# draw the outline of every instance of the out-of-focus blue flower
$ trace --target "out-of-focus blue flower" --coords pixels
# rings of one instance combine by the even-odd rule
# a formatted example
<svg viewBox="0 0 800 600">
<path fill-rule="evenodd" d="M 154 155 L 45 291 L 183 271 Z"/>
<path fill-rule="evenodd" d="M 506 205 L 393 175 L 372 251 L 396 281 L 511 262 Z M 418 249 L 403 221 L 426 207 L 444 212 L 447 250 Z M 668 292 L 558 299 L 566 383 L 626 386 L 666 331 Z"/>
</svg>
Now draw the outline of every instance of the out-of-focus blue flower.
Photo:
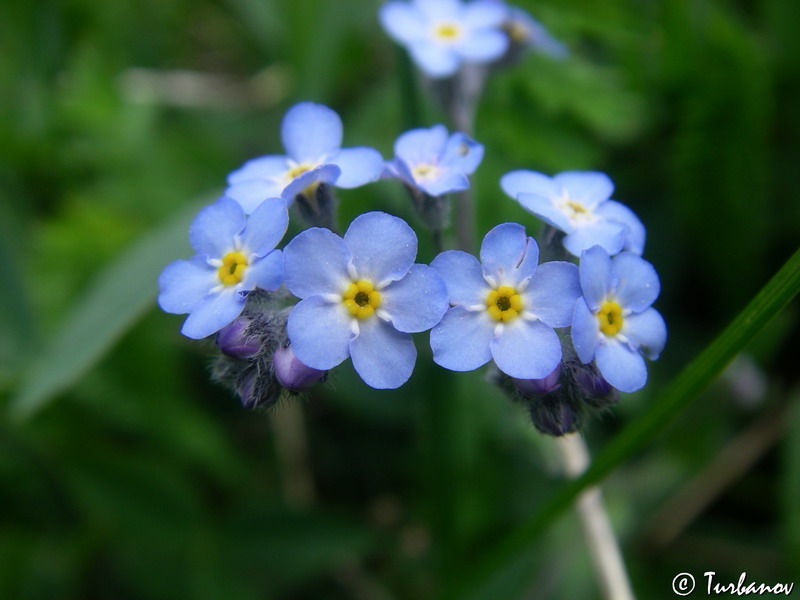
<svg viewBox="0 0 800 600">
<path fill-rule="evenodd" d="M 564 262 L 549 262 L 538 265 L 539 249 L 534 239 L 526 236 L 525 230 L 520 224 L 506 223 L 493 228 L 483 240 L 480 253 L 481 262 L 471 255 L 460 251 L 450 251 L 440 254 L 431 264 L 442 276 L 447 286 L 452 307 L 430 334 L 435 363 L 455 371 L 471 371 L 493 359 L 499 369 L 511 377 L 519 379 L 545 379 L 556 369 L 562 357 L 560 340 L 553 328 L 569 326 L 576 298 L 580 295 L 577 266 Z"/>
<path fill-rule="evenodd" d="M 525 11 L 517 7 L 509 7 L 507 17 L 503 24 L 503 29 L 509 37 L 512 47 L 526 48 L 546 54 L 557 59 L 565 59 L 568 55 L 568 50 L 563 44 L 552 37 L 545 27 Z"/>
<path fill-rule="evenodd" d="M 244 308 L 247 294 L 256 288 L 273 291 L 279 288 L 283 281 L 283 258 L 281 252 L 274 249 L 285 233 L 288 223 L 287 203 L 279 199 L 261 205 L 248 219 L 238 203 L 224 196 L 214 204 L 202 210 L 189 228 L 190 242 L 197 255 L 190 260 L 179 260 L 167 266 L 159 278 L 159 305 L 166 312 L 176 314 L 190 313 L 180 331 L 187 337 L 201 339 L 218 331 L 236 319 Z"/>
<path fill-rule="evenodd" d="M 642 355 L 652 360 L 657 359 L 666 342 L 666 326 L 660 314 L 651 306 L 660 292 L 659 279 L 652 265 L 638 256 L 630 253 L 622 253 L 612 259 L 603 248 L 596 246 L 582 253 L 580 265 L 580 281 L 584 296 L 576 301 L 571 333 L 573 344 L 580 360 L 585 364 L 595 360 L 598 369 L 607 382 L 620 391 L 630 393 L 642 388 L 647 380 L 647 370 Z"/>
<path fill-rule="evenodd" d="M 456 0 L 412 0 L 411 2 L 391 1 L 383 5 L 380 10 L 380 22 L 391 38 L 407 48 L 414 61 L 425 74 L 433 78 L 452 77 L 463 63 L 486 63 L 501 58 L 508 46 L 508 38 L 500 28 L 506 19 L 508 9 L 503 3 L 489 0 L 476 0 L 466 3 Z"/>
<path fill-rule="evenodd" d="M 371 212 L 356 217 L 342 238 L 326 229 L 312 227 L 298 235 L 285 247 L 286 285 L 301 300 L 290 313 L 287 329 L 294 353 L 305 365 L 320 370 L 330 370 L 351 356 L 356 371 L 369 386 L 380 389 L 397 388 L 408 380 L 415 364 L 416 350 L 410 334 L 428 330 L 437 323 L 448 308 L 447 290 L 437 271 L 425 265 L 414 264 L 417 250 L 417 238 L 413 231 L 403 220 L 381 212 Z"/>
<path fill-rule="evenodd" d="M 297 195 L 314 189 L 321 183 L 343 188 L 354 188 L 376 180 L 380 177 L 383 167 L 383 159 L 376 150 L 364 147 L 341 149 L 342 135 L 342 123 L 338 113 L 323 105 L 305 102 L 296 105 L 287 112 L 282 122 L 281 134 L 286 156 L 270 155 L 251 160 L 228 176 L 229 187 L 224 193 L 239 202 L 248 214 L 254 211 L 264 200 L 279 197 L 292 201 Z"/>
<path fill-rule="evenodd" d="M 551 178 L 538 172 L 519 170 L 503 175 L 501 185 L 506 194 L 519 202 L 524 208 L 550 225 L 565 233 L 564 246 L 573 255 L 580 256 L 581 252 L 595 245 L 603 247 L 609 254 L 614 255 L 624 250 L 638 254 L 643 252 L 645 241 L 645 229 L 638 217 L 624 205 L 609 199 L 614 189 L 612 181 L 605 174 L 597 172 L 564 172 Z"/>
<path fill-rule="evenodd" d="M 399 179 L 411 188 L 434 197 L 465 190 L 469 188 L 468 176 L 476 170 L 483 157 L 484 147 L 461 132 L 449 135 L 445 126 L 437 125 L 427 129 L 414 129 L 403 134 L 394 142 L 395 158 L 387 163 L 384 177 Z"/>
</svg>

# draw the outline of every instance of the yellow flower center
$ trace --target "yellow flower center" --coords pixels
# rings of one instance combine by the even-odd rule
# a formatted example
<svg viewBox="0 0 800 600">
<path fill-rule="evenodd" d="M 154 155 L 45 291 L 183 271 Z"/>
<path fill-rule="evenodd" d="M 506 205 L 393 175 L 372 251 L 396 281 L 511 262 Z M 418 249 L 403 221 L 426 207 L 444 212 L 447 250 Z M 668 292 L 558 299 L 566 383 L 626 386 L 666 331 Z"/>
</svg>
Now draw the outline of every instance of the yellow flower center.
<svg viewBox="0 0 800 600">
<path fill-rule="evenodd" d="M 513 43 L 519 44 L 523 44 L 527 43 L 530 36 L 530 32 L 528 28 L 516 21 L 512 21 L 505 24 L 503 28 L 506 32 Z"/>
<path fill-rule="evenodd" d="M 242 253 L 238 252 L 231 252 L 225 255 L 222 260 L 223 265 L 218 268 L 218 277 L 222 284 L 226 286 L 232 286 L 238 284 L 243 280 L 248 264 L 247 258 Z"/>
<path fill-rule="evenodd" d="M 434 179 L 437 175 L 439 171 L 437 167 L 433 165 L 425 164 L 415 166 L 412 170 L 412 174 L 415 180 L 421 181 Z"/>
<path fill-rule="evenodd" d="M 355 283 L 351 283 L 344 292 L 342 298 L 343 303 L 350 314 L 358 319 L 365 319 L 374 315 L 375 311 L 381 304 L 381 294 L 377 291 L 375 291 L 372 282 L 365 280 L 361 280 Z"/>
<path fill-rule="evenodd" d="M 492 318 L 499 322 L 509 322 L 517 318 L 523 309 L 523 305 L 522 298 L 513 287 L 507 286 L 502 286 L 494 290 L 490 291 L 486 298 L 487 311 Z"/>
<path fill-rule="evenodd" d="M 291 168 L 287 171 L 286 176 L 288 180 L 292 180 L 307 172 L 312 170 L 314 167 L 314 165 L 309 163 L 302 163 Z"/>
<path fill-rule="evenodd" d="M 435 28 L 433 35 L 441 41 L 448 42 L 452 42 L 458 39 L 461 35 L 461 30 L 458 25 L 451 23 L 442 23 Z"/>
<path fill-rule="evenodd" d="M 624 324 L 624 319 L 622 315 L 622 308 L 618 303 L 606 300 L 601 306 L 597 316 L 601 332 L 609 337 L 617 336 Z"/>
</svg>

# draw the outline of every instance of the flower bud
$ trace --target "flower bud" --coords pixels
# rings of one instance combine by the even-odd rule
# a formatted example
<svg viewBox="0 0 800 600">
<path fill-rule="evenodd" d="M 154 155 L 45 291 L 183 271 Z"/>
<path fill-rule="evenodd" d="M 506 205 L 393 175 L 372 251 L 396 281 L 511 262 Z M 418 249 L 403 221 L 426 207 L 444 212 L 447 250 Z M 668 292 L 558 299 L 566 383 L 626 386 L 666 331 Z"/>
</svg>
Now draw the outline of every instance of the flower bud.
<svg viewBox="0 0 800 600">
<path fill-rule="evenodd" d="M 555 369 L 546 377 L 542 379 L 521 379 L 511 378 L 518 390 L 527 395 L 545 395 L 557 390 L 562 386 L 559 382 L 561 374 L 561 364 L 559 363 Z"/>
<path fill-rule="evenodd" d="M 534 399 L 529 406 L 532 421 L 537 430 L 545 434 L 555 436 L 562 436 L 577 431 L 582 425 L 583 417 L 579 408 L 570 404 L 562 394 L 555 394 Z"/>
<path fill-rule="evenodd" d="M 248 330 L 252 322 L 251 318 L 244 316 L 240 316 L 231 323 L 220 330 L 217 336 L 217 345 L 223 353 L 239 360 L 246 360 L 253 359 L 261 350 L 261 340 L 256 336 L 248 335 Z"/>
<path fill-rule="evenodd" d="M 252 366 L 245 371 L 239 378 L 236 384 L 236 391 L 244 408 L 252 410 L 262 408 L 267 408 L 273 405 L 280 399 L 281 393 L 281 389 L 274 377 L 267 373 L 261 371 L 257 366 Z"/>
<path fill-rule="evenodd" d="M 589 364 L 575 370 L 574 377 L 577 389 L 579 390 L 583 400 L 588 404 L 596 408 L 604 408 L 616 403 L 618 400 L 618 392 L 606 381 L 593 364 Z"/>
<path fill-rule="evenodd" d="M 290 346 L 286 346 L 277 348 L 273 358 L 273 365 L 275 376 L 280 385 L 289 390 L 297 392 L 306 390 L 321 379 L 327 372 L 309 367 L 301 362 L 294 354 Z"/>
</svg>

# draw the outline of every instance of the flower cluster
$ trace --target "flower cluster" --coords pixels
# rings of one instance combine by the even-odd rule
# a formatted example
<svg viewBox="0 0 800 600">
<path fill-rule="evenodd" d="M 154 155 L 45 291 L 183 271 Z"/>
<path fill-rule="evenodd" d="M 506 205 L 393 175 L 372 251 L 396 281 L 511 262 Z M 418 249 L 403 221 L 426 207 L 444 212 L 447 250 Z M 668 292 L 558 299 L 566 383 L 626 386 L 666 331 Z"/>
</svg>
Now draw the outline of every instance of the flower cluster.
<svg viewBox="0 0 800 600">
<path fill-rule="evenodd" d="M 631 210 L 611 198 L 614 188 L 609 176 L 596 172 L 567 172 L 552 176 L 522 169 L 503 175 L 499 185 L 506 194 L 546 224 L 541 246 L 520 223 L 501 223 L 485 234 L 478 256 L 455 250 L 440 252 L 428 265 L 417 262 L 418 237 L 406 221 L 384 212 L 368 212 L 355 218 L 341 237 L 336 231 L 334 188 L 354 188 L 382 179 L 402 182 L 418 214 L 440 246 L 449 208 L 448 194 L 466 191 L 484 156 L 484 147 L 462 132 L 449 133 L 443 125 L 411 130 L 398 136 L 391 161 L 369 147 L 342 148 L 343 126 L 339 115 L 326 106 L 305 102 L 293 106 L 282 119 L 281 137 L 286 153 L 252 159 L 230 174 L 224 196 L 198 214 L 188 233 L 196 257 L 171 263 L 160 276 L 159 304 L 166 313 L 188 314 L 181 333 L 195 340 L 215 335 L 220 354 L 213 376 L 233 389 L 246 407 L 271 406 L 285 393 L 304 392 L 349 358 L 364 383 L 376 389 L 399 388 L 411 378 L 418 357 L 413 334 L 428 332 L 434 363 L 456 372 L 471 371 L 492 363 L 495 382 L 525 402 L 538 429 L 557 436 L 579 428 L 586 408 L 603 408 L 616 400 L 616 391 L 635 392 L 647 383 L 646 358 L 656 360 L 666 341 L 665 322 L 652 306 L 661 288 L 653 266 L 644 260 L 645 228 Z M 406 45 L 425 72 L 434 77 L 452 76 L 464 62 L 500 61 L 515 44 L 534 44 L 559 57 L 566 52 L 535 20 L 498 0 L 411 0 L 392 0 L 381 8 L 380 20 L 393 37 Z M 278 249 L 289 225 L 290 208 L 307 227 Z"/>
<path fill-rule="evenodd" d="M 466 3 L 456 0 L 392 0 L 382 6 L 379 15 L 382 26 L 393 39 L 407 49 L 414 61 L 424 74 L 432 78 L 446 78 L 455 75 L 463 65 L 475 64 L 479 65 L 511 60 L 519 54 L 521 50 L 531 48 L 562 59 L 566 54 L 566 48 L 554 39 L 541 24 L 521 9 L 508 6 L 500 0 L 476 0 Z"/>
</svg>

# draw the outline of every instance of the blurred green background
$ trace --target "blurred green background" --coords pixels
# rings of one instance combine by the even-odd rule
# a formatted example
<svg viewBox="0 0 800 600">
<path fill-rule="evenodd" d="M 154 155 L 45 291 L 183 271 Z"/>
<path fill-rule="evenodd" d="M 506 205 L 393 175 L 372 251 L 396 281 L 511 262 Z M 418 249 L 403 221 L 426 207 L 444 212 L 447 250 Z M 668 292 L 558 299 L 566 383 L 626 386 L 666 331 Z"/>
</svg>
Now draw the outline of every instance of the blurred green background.
<svg viewBox="0 0 800 600">
<path fill-rule="evenodd" d="M 412 381 L 396 392 L 367 389 L 346 364 L 309 397 L 268 414 L 250 414 L 206 376 L 214 345 L 186 340 L 178 334 L 181 319 L 155 308 L 156 276 L 166 263 L 189 255 L 185 223 L 222 190 L 226 174 L 255 155 L 282 153 L 278 128 L 284 110 L 301 99 L 325 103 L 342 114 L 346 146 L 373 145 L 389 158 L 396 135 L 413 126 L 429 126 L 443 119 L 431 102 L 422 102 L 423 123 L 411 123 L 401 74 L 409 65 L 376 24 L 379 2 L 365 0 L 0 0 L 0 567 L 0 599 L 435 599 L 448 593 L 487 549 L 510 533 L 563 485 L 551 440 L 534 432 L 525 413 L 485 382 L 483 373 L 451 374 L 431 364 L 426 335 L 417 338 L 420 357 Z M 645 256 L 660 270 L 663 292 L 656 305 L 668 321 L 670 341 L 645 390 L 629 397 L 587 429 L 588 444 L 595 454 L 641 412 L 671 378 L 714 338 L 797 247 L 800 228 L 800 38 L 797 0 L 630 0 L 624 1 L 518 0 L 573 51 L 565 63 L 534 55 L 491 79 L 477 118 L 475 137 L 486 146 L 486 157 L 475 177 L 480 236 L 493 225 L 513 219 L 536 231 L 537 221 L 501 194 L 498 178 L 512 169 L 606 171 L 618 185 L 614 198 L 633 208 L 649 229 Z M 729 371 L 682 414 L 678 422 L 605 480 L 605 495 L 639 598 L 667 598 L 676 573 L 716 571 L 720 582 L 736 581 L 743 570 L 755 582 L 800 581 L 800 420 L 797 370 L 798 306 L 795 302 L 764 330 Z M 576 518 L 569 512 L 532 543 L 528 556 L 498 568 L 484 598 L 600 599 Z M 366 210 L 384 209 L 414 222 L 406 197 L 394 181 L 341 192 L 341 224 Z M 422 238 L 420 261 L 432 260 L 431 244 Z"/>
</svg>

